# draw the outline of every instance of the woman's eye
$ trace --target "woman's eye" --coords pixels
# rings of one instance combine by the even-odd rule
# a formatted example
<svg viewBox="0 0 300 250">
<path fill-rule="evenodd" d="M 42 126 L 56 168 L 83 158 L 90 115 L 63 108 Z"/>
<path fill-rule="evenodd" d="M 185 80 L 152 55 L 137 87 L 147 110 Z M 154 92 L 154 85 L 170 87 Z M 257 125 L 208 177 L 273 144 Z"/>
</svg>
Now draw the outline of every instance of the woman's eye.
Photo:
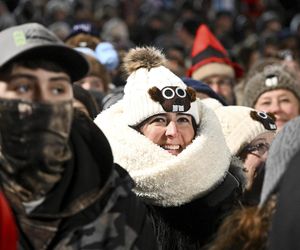
<svg viewBox="0 0 300 250">
<path fill-rule="evenodd" d="M 153 121 L 155 122 L 164 123 L 166 120 L 163 118 L 157 118 Z"/>
<path fill-rule="evenodd" d="M 258 149 L 265 147 L 264 146 L 266 145 L 262 143 L 260 143 L 254 146 Z"/>
<path fill-rule="evenodd" d="M 178 122 L 183 123 L 189 123 L 189 119 L 185 117 L 180 117 L 178 120 Z"/>
<path fill-rule="evenodd" d="M 180 123 L 191 123 L 191 121 L 190 117 L 185 116 L 181 116 L 177 118 L 177 122 Z"/>
<path fill-rule="evenodd" d="M 269 150 L 270 145 L 267 143 L 260 143 L 256 145 L 255 146 L 255 147 L 257 150 L 262 152 L 263 153 Z"/>
<path fill-rule="evenodd" d="M 167 122 L 165 118 L 161 117 L 158 117 L 154 119 L 150 122 L 152 123 L 159 124 L 165 124 L 163 125 L 167 124 Z"/>
<path fill-rule="evenodd" d="M 280 102 L 284 102 L 287 103 L 291 101 L 287 98 L 283 98 L 285 99 L 280 99 Z"/>
<path fill-rule="evenodd" d="M 271 102 L 262 102 L 261 105 L 266 106 L 272 105 L 271 104 Z"/>
</svg>

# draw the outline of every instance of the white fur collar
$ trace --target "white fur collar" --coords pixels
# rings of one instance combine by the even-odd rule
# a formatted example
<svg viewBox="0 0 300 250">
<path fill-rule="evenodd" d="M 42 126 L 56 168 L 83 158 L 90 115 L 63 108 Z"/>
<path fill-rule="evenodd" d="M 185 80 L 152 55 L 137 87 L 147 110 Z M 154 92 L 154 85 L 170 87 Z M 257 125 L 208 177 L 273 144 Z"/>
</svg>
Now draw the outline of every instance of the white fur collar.
<svg viewBox="0 0 300 250">
<path fill-rule="evenodd" d="M 198 101 L 199 108 L 200 112 L 201 122 L 195 139 L 183 152 L 176 156 L 172 155 L 160 147 L 138 132 L 126 125 L 122 116 L 123 112 L 122 100 L 117 103 L 98 115 L 95 122 L 107 137 L 112 148 L 115 161 L 127 170 L 136 183 L 135 192 L 142 198 L 149 203 L 162 206 L 178 206 L 187 203 L 196 198 L 203 196 L 218 185 L 224 179 L 230 164 L 230 153 L 221 130 L 220 125 L 213 111 L 202 104 Z"/>
</svg>

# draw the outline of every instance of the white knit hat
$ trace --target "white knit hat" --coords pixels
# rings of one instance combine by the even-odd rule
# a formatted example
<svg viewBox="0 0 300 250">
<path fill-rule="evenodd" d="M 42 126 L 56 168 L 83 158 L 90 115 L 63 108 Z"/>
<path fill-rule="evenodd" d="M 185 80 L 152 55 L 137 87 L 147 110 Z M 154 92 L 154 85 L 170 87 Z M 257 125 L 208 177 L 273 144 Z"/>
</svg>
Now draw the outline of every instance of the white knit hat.
<svg viewBox="0 0 300 250">
<path fill-rule="evenodd" d="M 224 135 L 227 143 L 232 155 L 236 155 L 248 144 L 259 135 L 265 132 L 276 131 L 276 127 L 275 122 L 273 117 L 268 113 L 257 111 L 251 108 L 243 106 L 221 106 L 214 111 L 218 117 L 221 124 Z"/>
<path fill-rule="evenodd" d="M 182 80 L 164 66 L 165 58 L 163 54 L 158 50 L 152 47 L 146 47 L 140 48 L 131 49 L 125 57 L 123 65 L 129 76 L 124 89 L 124 95 L 123 99 L 124 105 L 124 118 L 128 125 L 134 126 L 139 124 L 146 119 L 154 115 L 169 112 L 177 112 L 189 114 L 194 118 L 197 124 L 199 124 L 200 116 L 196 102 L 196 96 L 195 91 L 191 88 L 186 86 Z"/>
</svg>

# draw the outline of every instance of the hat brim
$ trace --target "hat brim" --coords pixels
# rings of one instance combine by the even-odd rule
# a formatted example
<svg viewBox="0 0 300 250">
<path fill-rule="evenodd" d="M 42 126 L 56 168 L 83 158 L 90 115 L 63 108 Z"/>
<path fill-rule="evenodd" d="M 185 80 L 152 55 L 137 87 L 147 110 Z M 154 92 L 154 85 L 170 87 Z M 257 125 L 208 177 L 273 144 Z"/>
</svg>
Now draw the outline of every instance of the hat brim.
<svg viewBox="0 0 300 250">
<path fill-rule="evenodd" d="M 226 58 L 210 57 L 212 58 L 208 58 L 194 65 L 188 70 L 187 74 L 190 78 L 191 77 L 194 71 L 203 66 L 209 63 L 223 63 L 228 65 L 232 67 L 235 73 L 235 78 L 238 79 L 242 77 L 244 73 L 243 68 L 238 64 Z"/>
<path fill-rule="evenodd" d="M 86 59 L 80 53 L 76 51 L 72 48 L 70 48 L 63 44 L 58 46 L 58 44 L 54 45 L 44 44 L 46 45 L 34 46 L 31 48 L 27 48 L 22 51 L 10 56 L 9 60 L 8 60 L 0 64 L 4 65 L 20 57 L 27 56 L 34 58 L 44 58 L 47 60 L 52 61 L 56 63 L 62 67 L 70 77 L 72 82 L 82 79 L 89 71 L 89 65 Z"/>
</svg>

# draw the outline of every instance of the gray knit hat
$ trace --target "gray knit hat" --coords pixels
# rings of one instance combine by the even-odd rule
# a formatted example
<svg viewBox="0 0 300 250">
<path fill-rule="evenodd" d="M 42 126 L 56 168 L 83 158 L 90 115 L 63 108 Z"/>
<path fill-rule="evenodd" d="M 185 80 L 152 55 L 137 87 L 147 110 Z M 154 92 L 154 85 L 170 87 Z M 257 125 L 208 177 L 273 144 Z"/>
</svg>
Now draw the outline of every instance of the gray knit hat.
<svg viewBox="0 0 300 250">
<path fill-rule="evenodd" d="M 253 108 L 259 97 L 259 96 L 268 91 L 278 89 L 286 89 L 292 91 L 300 102 L 300 84 L 296 84 L 296 80 L 292 74 L 288 72 L 284 66 L 280 64 L 273 64 L 264 67 L 264 69 L 260 72 L 255 73 L 247 79 L 244 91 L 243 102 L 242 104 L 245 106 L 251 107 Z"/>
<path fill-rule="evenodd" d="M 290 120 L 276 136 L 270 148 L 268 156 L 266 163 L 266 170 L 263 185 L 260 202 L 260 206 L 263 206 L 268 199 L 272 193 L 276 192 L 283 175 L 290 161 L 300 148 L 300 116 L 291 120 Z"/>
</svg>

